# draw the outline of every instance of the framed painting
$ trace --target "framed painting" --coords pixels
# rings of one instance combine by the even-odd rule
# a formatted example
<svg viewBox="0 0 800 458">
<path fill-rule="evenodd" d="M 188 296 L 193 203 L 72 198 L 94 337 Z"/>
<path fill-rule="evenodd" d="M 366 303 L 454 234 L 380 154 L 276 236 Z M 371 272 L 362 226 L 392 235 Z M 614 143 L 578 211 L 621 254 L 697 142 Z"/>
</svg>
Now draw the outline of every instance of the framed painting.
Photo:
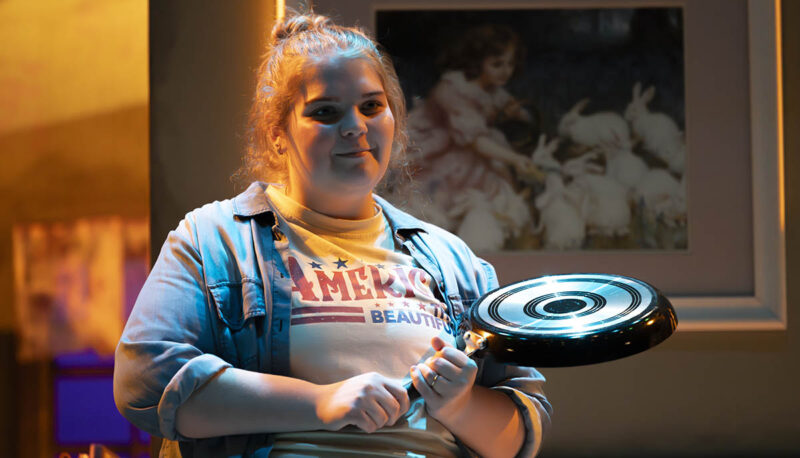
<svg viewBox="0 0 800 458">
<path fill-rule="evenodd" d="M 548 274 L 575 272 L 607 272 L 638 277 L 660 288 L 677 308 L 681 330 L 726 330 L 785 329 L 786 318 L 780 89 L 779 3 L 767 1 L 540 1 L 496 3 L 469 1 L 436 5 L 421 1 L 385 2 L 374 0 L 343 3 L 315 1 L 315 10 L 370 28 L 394 61 L 409 105 L 410 182 L 389 179 L 385 196 L 408 211 L 458 234 L 477 252 L 495 266 L 503 283 Z"/>
</svg>

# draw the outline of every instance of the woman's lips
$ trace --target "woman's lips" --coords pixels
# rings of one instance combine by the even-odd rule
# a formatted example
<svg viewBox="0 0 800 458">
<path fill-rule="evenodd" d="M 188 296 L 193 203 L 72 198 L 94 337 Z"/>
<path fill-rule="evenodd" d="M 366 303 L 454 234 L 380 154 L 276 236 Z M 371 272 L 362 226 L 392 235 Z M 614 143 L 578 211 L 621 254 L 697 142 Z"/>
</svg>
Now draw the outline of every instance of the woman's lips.
<svg viewBox="0 0 800 458">
<path fill-rule="evenodd" d="M 371 153 L 373 149 L 360 149 L 358 150 L 341 153 L 337 153 L 336 156 L 345 157 L 360 157 Z"/>
</svg>

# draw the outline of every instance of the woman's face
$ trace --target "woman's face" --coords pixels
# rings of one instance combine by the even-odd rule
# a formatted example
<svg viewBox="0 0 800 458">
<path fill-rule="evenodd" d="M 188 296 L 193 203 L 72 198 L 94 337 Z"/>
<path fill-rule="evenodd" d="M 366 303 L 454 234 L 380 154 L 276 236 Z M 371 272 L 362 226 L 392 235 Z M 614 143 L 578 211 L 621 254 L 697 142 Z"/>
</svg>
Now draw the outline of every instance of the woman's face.
<svg viewBox="0 0 800 458">
<path fill-rule="evenodd" d="M 283 138 L 288 156 L 288 193 L 296 200 L 315 210 L 330 208 L 334 201 L 343 203 L 354 202 L 372 210 L 371 192 L 387 170 L 393 142 L 395 121 L 379 76 L 366 60 L 331 57 L 325 59 L 307 70 L 288 120 L 287 131 Z M 337 212 L 333 210 L 324 213 Z"/>
<path fill-rule="evenodd" d="M 501 87 L 507 83 L 514 71 L 514 56 L 515 50 L 513 46 L 509 46 L 502 54 L 485 58 L 482 64 L 481 69 L 480 84 L 486 89 Z"/>
</svg>

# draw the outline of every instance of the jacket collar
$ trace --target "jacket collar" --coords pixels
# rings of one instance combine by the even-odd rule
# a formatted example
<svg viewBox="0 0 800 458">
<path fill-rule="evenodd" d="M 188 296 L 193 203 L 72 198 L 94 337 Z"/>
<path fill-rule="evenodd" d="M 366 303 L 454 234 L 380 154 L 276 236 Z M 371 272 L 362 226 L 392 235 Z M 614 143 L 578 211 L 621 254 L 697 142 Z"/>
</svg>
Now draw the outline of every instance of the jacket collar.
<svg viewBox="0 0 800 458">
<path fill-rule="evenodd" d="M 396 233 L 419 231 L 427 232 L 424 222 L 397 208 L 381 197 L 373 193 L 373 198 L 381 207 L 390 225 Z"/>
<path fill-rule="evenodd" d="M 233 200 L 233 207 L 235 216 L 240 217 L 250 217 L 265 213 L 271 213 L 271 208 L 265 192 L 268 185 L 262 182 L 257 181 L 252 183 L 244 192 L 236 196 Z"/>
<path fill-rule="evenodd" d="M 252 183 L 244 192 L 236 196 L 233 201 L 234 214 L 238 217 L 251 217 L 262 214 L 272 212 L 266 193 L 267 183 L 257 181 Z M 373 194 L 373 198 L 381 207 L 391 227 L 397 232 L 414 231 L 426 231 L 424 222 L 395 207 L 380 196 Z"/>
</svg>

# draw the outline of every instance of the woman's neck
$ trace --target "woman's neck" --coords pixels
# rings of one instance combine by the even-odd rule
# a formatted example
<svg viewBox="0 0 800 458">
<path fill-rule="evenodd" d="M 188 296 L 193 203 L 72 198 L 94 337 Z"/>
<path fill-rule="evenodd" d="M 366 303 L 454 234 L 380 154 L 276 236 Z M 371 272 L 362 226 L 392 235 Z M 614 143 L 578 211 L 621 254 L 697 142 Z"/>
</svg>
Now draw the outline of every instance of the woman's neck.
<svg viewBox="0 0 800 458">
<path fill-rule="evenodd" d="M 355 220 L 368 218 L 375 215 L 375 204 L 371 194 L 356 196 L 345 194 L 335 196 L 328 193 L 322 193 L 314 189 L 309 190 L 298 187 L 293 187 L 287 186 L 285 190 L 287 196 L 294 200 L 301 205 L 321 214 L 335 218 Z"/>
</svg>

